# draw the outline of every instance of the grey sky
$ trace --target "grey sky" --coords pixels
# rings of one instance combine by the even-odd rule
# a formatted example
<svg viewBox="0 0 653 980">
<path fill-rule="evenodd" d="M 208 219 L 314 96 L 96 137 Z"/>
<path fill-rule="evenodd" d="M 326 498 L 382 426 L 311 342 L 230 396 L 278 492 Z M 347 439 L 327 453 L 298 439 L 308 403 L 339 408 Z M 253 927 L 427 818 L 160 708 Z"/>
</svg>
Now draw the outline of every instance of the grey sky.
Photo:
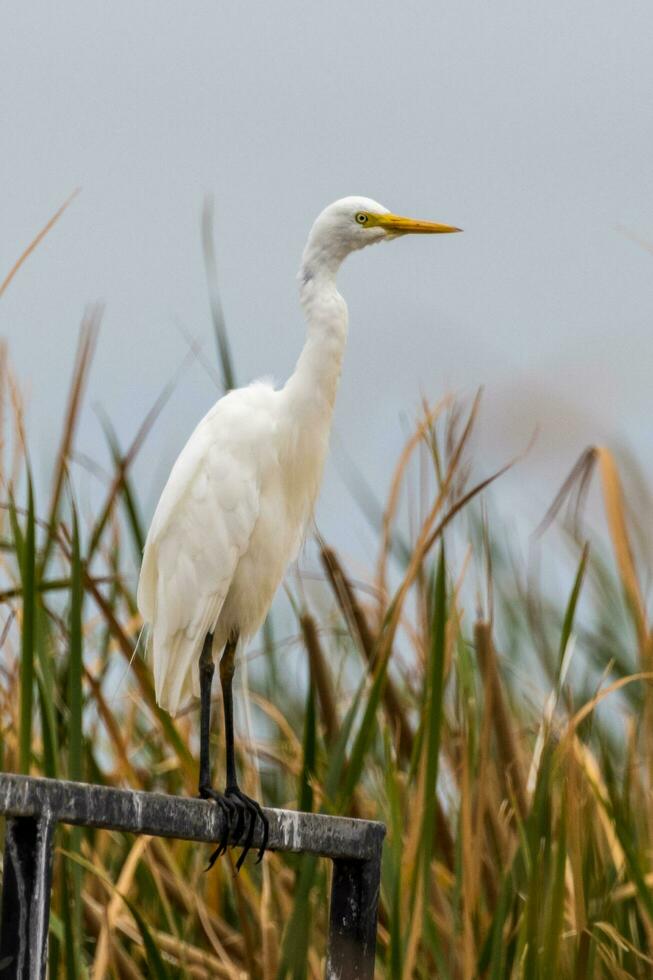
<svg viewBox="0 0 653 980">
<path fill-rule="evenodd" d="M 42 459 L 52 453 L 83 307 L 88 300 L 105 299 L 107 308 L 94 368 L 91 401 L 101 402 L 126 443 L 187 349 L 178 324 L 205 341 L 207 355 L 214 357 L 199 239 L 199 215 L 204 192 L 214 192 L 221 287 L 240 382 L 267 373 L 284 380 L 304 339 L 294 279 L 306 233 L 317 212 L 333 198 L 355 193 L 375 197 L 396 211 L 462 225 L 465 235 L 401 241 L 352 257 L 340 280 L 350 308 L 350 341 L 336 415 L 337 435 L 383 497 L 403 435 L 400 413 L 413 414 L 420 392 L 434 399 L 448 389 L 468 394 L 484 383 L 487 399 L 479 466 L 487 468 L 524 445 L 537 421 L 541 438 L 520 470 L 517 486 L 538 477 L 534 504 L 543 506 L 587 441 L 626 441 L 639 449 L 650 473 L 652 256 L 615 229 L 621 224 L 653 242 L 653 5 L 592 0 L 532 2 L 377 2 L 173 3 L 68 2 L 3 5 L 0 11 L 1 118 L 0 193 L 0 274 L 77 184 L 84 192 L 17 277 L 0 305 L 0 332 L 9 338 L 14 367 L 30 392 L 30 426 Z M 186 372 L 138 467 L 144 498 L 151 506 L 174 456 L 216 393 L 202 367 Z M 318 513 L 321 526 L 348 548 L 361 532 L 332 462 Z M 99 425 L 87 411 L 81 446 L 98 456 Z"/>
</svg>

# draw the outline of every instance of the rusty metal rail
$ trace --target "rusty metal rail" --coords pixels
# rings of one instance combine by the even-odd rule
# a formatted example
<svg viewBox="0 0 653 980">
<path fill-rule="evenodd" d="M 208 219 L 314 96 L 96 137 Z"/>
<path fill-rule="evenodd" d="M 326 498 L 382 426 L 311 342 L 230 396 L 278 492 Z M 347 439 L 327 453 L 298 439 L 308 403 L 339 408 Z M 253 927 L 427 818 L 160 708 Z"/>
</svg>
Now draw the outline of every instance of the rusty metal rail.
<svg viewBox="0 0 653 980">
<path fill-rule="evenodd" d="M 214 843 L 221 839 L 224 819 L 218 807 L 208 801 L 56 780 L 0 773 L 0 812 L 6 819 L 3 890 L 0 911 L 0 979 L 41 980 L 46 974 L 48 929 L 54 830 L 58 823 Z M 326 971 L 327 980 L 373 980 L 384 825 L 376 822 L 274 809 L 264 809 L 269 821 L 268 849 L 323 856 L 333 860 L 328 952 Z M 253 839 L 255 848 L 260 844 L 260 828 Z"/>
</svg>

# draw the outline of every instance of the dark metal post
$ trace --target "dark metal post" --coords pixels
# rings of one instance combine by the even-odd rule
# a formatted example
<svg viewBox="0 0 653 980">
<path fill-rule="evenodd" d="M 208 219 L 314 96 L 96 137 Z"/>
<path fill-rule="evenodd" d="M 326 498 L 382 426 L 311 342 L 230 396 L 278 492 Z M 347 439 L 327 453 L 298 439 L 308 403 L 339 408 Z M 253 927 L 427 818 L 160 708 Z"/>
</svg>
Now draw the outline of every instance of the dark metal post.
<svg viewBox="0 0 653 980">
<path fill-rule="evenodd" d="M 335 860 L 333 864 L 327 968 L 326 973 L 327 980 L 373 980 L 374 974 L 378 906 L 381 869 L 381 848 L 371 860 Z"/>
<path fill-rule="evenodd" d="M 4 855 L 4 876 L 1 913 L 0 956 L 0 978 L 22 980 L 42 980 L 46 974 L 47 949 L 53 846 L 54 821 L 48 813 L 38 816 L 7 819 Z"/>
<path fill-rule="evenodd" d="M 41 980 L 45 977 L 52 862 L 53 831 L 57 823 L 215 843 L 222 839 L 224 814 L 210 801 L 56 780 L 0 773 L 0 815 L 6 815 L 6 830 L 3 892 L 0 913 L 0 980 Z M 373 979 L 382 848 L 385 829 L 382 824 L 371 821 L 265 808 L 269 826 L 268 850 L 328 856 L 333 862 L 333 873 L 327 966 L 327 980 L 369 980 Z M 255 849 L 262 845 L 262 827 L 258 825 L 252 842 Z"/>
</svg>

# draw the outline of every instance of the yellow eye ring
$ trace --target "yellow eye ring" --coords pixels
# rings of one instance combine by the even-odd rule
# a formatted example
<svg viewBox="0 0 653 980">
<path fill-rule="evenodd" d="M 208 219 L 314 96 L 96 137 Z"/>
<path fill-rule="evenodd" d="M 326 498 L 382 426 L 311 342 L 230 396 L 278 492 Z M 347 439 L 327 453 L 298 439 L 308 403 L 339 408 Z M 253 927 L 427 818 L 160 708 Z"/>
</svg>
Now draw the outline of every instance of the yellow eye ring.
<svg viewBox="0 0 653 980">
<path fill-rule="evenodd" d="M 368 220 L 368 216 L 364 213 L 360 212 L 355 215 L 355 221 L 361 225 L 367 224 Z"/>
</svg>

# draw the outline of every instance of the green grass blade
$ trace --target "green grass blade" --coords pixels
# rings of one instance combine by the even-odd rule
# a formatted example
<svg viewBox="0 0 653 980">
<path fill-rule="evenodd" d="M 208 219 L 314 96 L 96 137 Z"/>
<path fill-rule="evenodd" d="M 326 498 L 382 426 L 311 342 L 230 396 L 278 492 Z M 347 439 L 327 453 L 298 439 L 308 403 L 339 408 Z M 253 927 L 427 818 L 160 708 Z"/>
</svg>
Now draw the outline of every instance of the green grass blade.
<svg viewBox="0 0 653 980">
<path fill-rule="evenodd" d="M 58 778 L 58 772 L 56 746 L 53 735 L 56 730 L 53 714 L 50 713 L 50 689 L 44 680 L 41 671 L 37 667 L 36 674 L 37 688 L 42 724 L 43 759 L 41 768 L 44 775 L 49 778 Z"/>
<path fill-rule="evenodd" d="M 143 941 L 148 969 L 148 976 L 160 980 L 170 980 L 171 975 L 166 966 L 163 960 L 145 919 L 138 909 L 135 903 L 128 899 L 126 896 L 122 895 L 122 899 L 128 907 L 136 923 Z"/>
<path fill-rule="evenodd" d="M 23 589 L 23 615 L 21 645 L 20 714 L 19 741 L 19 767 L 21 772 L 29 774 L 32 746 L 34 675 L 34 660 L 36 601 L 36 557 L 34 497 L 31 476 L 28 470 L 28 500 L 21 574 Z"/>
<path fill-rule="evenodd" d="M 83 670 L 83 614 L 84 592 L 78 516 L 73 501 L 72 511 L 71 578 L 69 620 L 68 626 L 69 630 L 68 685 L 68 773 L 70 779 L 80 781 L 83 775 L 82 754 L 83 734 L 82 730 L 83 698 L 82 680 Z M 72 895 L 72 905 L 69 928 L 76 948 L 82 947 L 82 868 L 76 863 L 70 867 Z M 82 828 L 71 828 L 69 832 L 69 847 L 72 853 L 81 854 Z"/>
<path fill-rule="evenodd" d="M 339 793 L 339 788 L 342 784 L 343 774 L 347 765 L 347 746 L 366 683 L 366 677 L 363 677 L 346 714 L 342 722 L 338 738 L 329 755 L 329 763 L 324 783 L 327 798 L 332 801 Z"/>
<path fill-rule="evenodd" d="M 403 840 L 404 830 L 403 810 L 396 763 L 391 747 L 390 734 L 387 730 L 384 734 L 385 762 L 385 787 L 388 804 L 388 836 L 383 853 L 384 870 L 383 879 L 388 883 L 390 912 L 389 930 L 390 934 L 390 950 L 389 957 L 390 977 L 394 980 L 402 980 L 403 954 L 401 901 Z"/>
<path fill-rule="evenodd" d="M 312 811 L 313 799 L 313 792 L 311 780 L 315 772 L 317 740 L 315 696 L 315 690 L 312 678 L 309 678 L 305 717 L 302 767 L 300 775 L 298 799 L 299 810 L 308 812 Z"/>
<path fill-rule="evenodd" d="M 386 657 L 378 667 L 368 698 L 360 725 L 353 744 L 349 762 L 340 794 L 340 798 L 343 803 L 350 800 L 353 793 L 360 780 L 366 756 L 375 736 L 378 732 L 377 713 L 387 676 L 388 658 Z"/>
<path fill-rule="evenodd" d="M 277 974 L 278 980 L 290 977 L 294 980 L 305 980 L 308 974 L 308 954 L 311 924 L 311 893 L 315 884 L 318 867 L 318 858 L 311 855 L 302 857 L 299 873 L 295 880 L 293 909 L 284 936 L 279 969 Z"/>
<path fill-rule="evenodd" d="M 69 390 L 68 402 L 63 424 L 61 441 L 57 455 L 49 513 L 48 526 L 42 551 L 38 577 L 44 578 L 48 564 L 57 535 L 59 510 L 67 476 L 70 457 L 73 450 L 75 436 L 79 422 L 83 397 L 98 336 L 102 310 L 98 305 L 89 309 L 85 315 L 80 331 L 75 364 Z"/>
<path fill-rule="evenodd" d="M 428 896 L 434 844 L 437 787 L 443 711 L 446 619 L 447 614 L 446 597 L 446 572 L 444 543 L 441 544 L 435 582 L 431 634 L 431 644 L 428 656 L 425 697 L 425 725 L 423 750 L 427 753 L 426 764 L 425 794 L 421 849 L 424 894 Z M 425 904 L 425 916 L 428 908 Z"/>
<path fill-rule="evenodd" d="M 487 950 L 489 957 L 489 962 L 486 967 L 485 957 L 482 952 L 479 962 L 479 975 L 483 975 L 487 967 L 489 980 L 503 980 L 508 975 L 505 971 L 505 952 L 504 931 L 510 909 L 510 902 L 512 891 L 510 874 L 506 874 L 501 884 L 499 898 L 489 934 L 491 942 Z"/>
<path fill-rule="evenodd" d="M 39 606 L 36 619 L 36 635 L 35 639 L 36 655 L 35 670 L 39 699 L 43 748 L 43 769 L 46 776 L 53 778 L 59 778 L 59 721 L 55 704 L 55 695 L 57 688 L 57 682 L 51 650 L 51 640 L 48 617 L 44 606 Z"/>
<path fill-rule="evenodd" d="M 79 525 L 76 510 L 73 503 L 72 524 L 71 574 L 69 626 L 68 691 L 68 707 L 69 711 L 68 728 L 68 768 L 69 778 L 73 780 L 82 780 L 82 715 L 83 709 L 82 686 L 83 660 L 83 609 L 84 597 L 82 561 L 80 553 Z"/>
<path fill-rule="evenodd" d="M 565 872 L 567 852 L 566 840 L 567 800 L 564 792 L 559 815 L 553 886 L 551 893 L 549 919 L 544 950 L 544 961 L 550 968 L 552 976 L 556 976 L 564 922 L 565 882 Z"/>
<path fill-rule="evenodd" d="M 70 878 L 71 867 L 64 861 L 61 877 L 61 895 L 62 917 L 64 929 L 63 945 L 67 980 L 77 980 L 81 973 L 79 959 L 80 954 L 79 939 L 74 927 L 74 889 L 71 889 Z"/>
<path fill-rule="evenodd" d="M 106 438 L 108 442 L 116 475 L 120 473 L 120 493 L 124 503 L 127 520 L 127 525 L 131 535 L 134 548 L 138 561 L 140 562 L 145 543 L 145 534 L 134 492 L 115 432 L 106 417 L 102 416 L 101 420 Z M 95 530 L 92 543 L 94 552 L 103 527 Z"/>
<path fill-rule="evenodd" d="M 585 544 L 578 567 L 575 579 L 565 612 L 560 640 L 556 682 L 559 682 L 564 657 L 572 631 L 578 602 L 589 558 L 589 545 Z"/>
</svg>

